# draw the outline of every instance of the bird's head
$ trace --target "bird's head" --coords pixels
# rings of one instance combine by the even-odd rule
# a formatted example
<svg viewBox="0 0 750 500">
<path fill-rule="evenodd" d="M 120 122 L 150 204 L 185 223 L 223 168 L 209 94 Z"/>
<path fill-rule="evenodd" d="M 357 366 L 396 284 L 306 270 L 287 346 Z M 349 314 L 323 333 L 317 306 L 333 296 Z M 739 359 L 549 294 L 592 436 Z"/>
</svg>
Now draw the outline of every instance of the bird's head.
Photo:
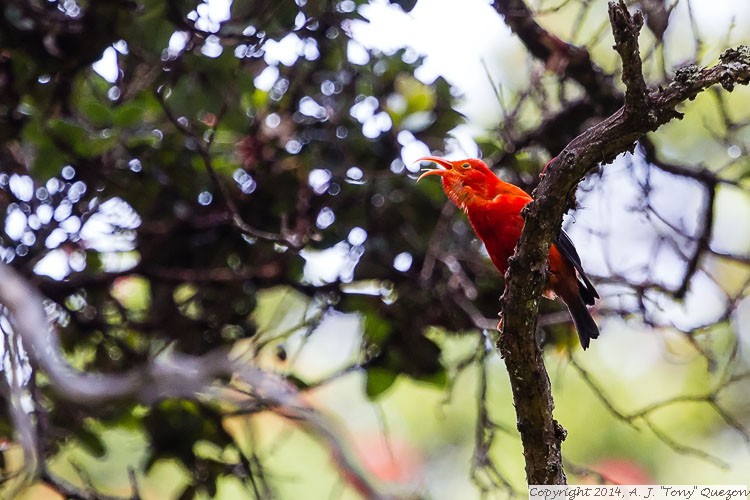
<svg viewBox="0 0 750 500">
<path fill-rule="evenodd" d="M 428 156 L 419 159 L 418 162 L 431 162 L 437 164 L 436 168 L 429 169 L 420 175 L 417 181 L 432 175 L 441 176 L 443 188 L 447 196 L 458 206 L 463 209 L 475 198 L 478 197 L 489 201 L 498 194 L 498 186 L 501 182 L 497 177 L 482 160 L 472 158 L 453 161 L 438 157 Z"/>
</svg>

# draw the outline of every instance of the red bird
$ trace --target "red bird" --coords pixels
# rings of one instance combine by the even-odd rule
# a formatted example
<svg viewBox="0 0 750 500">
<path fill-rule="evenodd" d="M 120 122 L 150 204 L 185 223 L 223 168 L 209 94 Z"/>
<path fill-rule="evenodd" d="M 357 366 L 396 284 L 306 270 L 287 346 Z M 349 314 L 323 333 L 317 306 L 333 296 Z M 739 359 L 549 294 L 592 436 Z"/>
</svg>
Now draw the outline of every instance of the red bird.
<svg viewBox="0 0 750 500">
<path fill-rule="evenodd" d="M 451 161 L 438 157 L 428 156 L 417 160 L 436 163 L 440 167 L 426 171 L 417 180 L 433 175 L 442 177 L 443 190 L 451 201 L 465 212 L 477 236 L 482 240 L 495 267 L 504 275 L 508 267 L 508 259 L 513 253 L 521 234 L 524 223 L 521 211 L 533 198 L 519 187 L 500 180 L 480 159 L 470 159 Z M 549 272 L 543 295 L 551 300 L 559 296 L 567 306 L 577 330 L 583 349 L 589 348 L 590 340 L 599 337 L 599 330 L 588 310 L 587 305 L 593 305 L 599 295 L 583 270 L 580 259 L 571 240 L 562 229 L 550 248 L 549 261 Z"/>
</svg>

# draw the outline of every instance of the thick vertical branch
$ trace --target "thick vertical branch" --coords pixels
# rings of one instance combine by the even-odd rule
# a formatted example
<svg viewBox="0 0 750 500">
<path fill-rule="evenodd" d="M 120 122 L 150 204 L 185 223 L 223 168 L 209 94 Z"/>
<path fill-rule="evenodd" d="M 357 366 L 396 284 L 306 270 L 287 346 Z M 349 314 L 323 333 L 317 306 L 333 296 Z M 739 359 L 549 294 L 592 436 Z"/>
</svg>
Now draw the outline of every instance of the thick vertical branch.
<svg viewBox="0 0 750 500">
<path fill-rule="evenodd" d="M 537 344 L 535 335 L 539 299 L 545 280 L 550 238 L 533 245 L 525 244 L 522 237 L 506 274 L 506 287 L 502 300 L 504 324 L 498 347 L 508 369 L 517 417 L 517 425 L 523 445 L 528 484 L 567 484 L 562 462 L 561 444 L 566 435 L 565 430 L 553 417 L 554 404 L 549 378 L 544 364 L 541 347 Z M 543 234 L 554 234 L 555 226 L 560 227 L 562 212 L 559 222 L 549 218 L 539 218 L 538 225 L 545 226 Z M 527 219 L 524 235 L 530 225 Z"/>
<path fill-rule="evenodd" d="M 623 64 L 622 79 L 626 86 L 625 105 L 625 113 L 640 109 L 647 105 L 649 96 L 642 70 L 642 63 L 639 51 L 638 36 L 644 22 L 642 14 L 637 12 L 631 16 L 627 9 L 615 8 L 610 8 L 609 15 L 614 37 L 616 42 L 614 47 L 620 56 Z"/>
<path fill-rule="evenodd" d="M 694 66 L 678 72 L 674 81 L 664 89 L 649 91 L 645 86 L 640 69 L 640 57 L 630 57 L 637 54 L 637 36 L 642 20 L 629 14 L 623 1 L 609 5 L 618 52 L 630 54 L 623 58 L 623 78 L 629 98 L 628 109 L 622 108 L 600 123 L 588 129 L 574 140 L 552 161 L 534 194 L 536 199 L 525 209 L 525 226 L 506 276 L 506 289 L 502 299 L 504 326 L 498 347 L 507 364 L 517 415 L 517 423 L 524 449 L 528 484 L 564 484 L 566 480 L 562 465 L 561 445 L 566 433 L 553 417 L 554 404 L 541 350 L 535 339 L 538 302 L 546 278 L 547 258 L 551 242 L 560 229 L 563 213 L 568 206 L 569 196 L 583 176 L 601 162 L 610 162 L 619 154 L 632 149 L 634 142 L 648 132 L 681 115 L 674 107 L 714 84 L 721 84 L 728 92 L 737 84 L 747 84 L 750 80 L 750 49 L 743 47 L 727 50 L 721 57 L 721 62 L 710 68 L 701 69 Z"/>
</svg>

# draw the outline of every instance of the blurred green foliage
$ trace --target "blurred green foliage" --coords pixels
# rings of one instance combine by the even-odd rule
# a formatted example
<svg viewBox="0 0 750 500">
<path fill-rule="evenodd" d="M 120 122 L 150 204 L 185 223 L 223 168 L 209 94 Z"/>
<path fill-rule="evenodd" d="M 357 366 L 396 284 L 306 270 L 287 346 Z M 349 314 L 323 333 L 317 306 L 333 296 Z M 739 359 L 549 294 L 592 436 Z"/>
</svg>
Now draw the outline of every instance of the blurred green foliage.
<svg viewBox="0 0 750 500">
<path fill-rule="evenodd" d="M 118 372 L 141 364 L 168 348 L 199 355 L 229 345 L 262 368 L 279 374 L 353 427 L 355 448 L 378 424 L 355 428 L 362 413 L 381 413 L 398 441 L 410 438 L 428 485 L 406 484 L 404 495 L 442 485 L 457 498 L 468 488 L 449 484 L 458 462 L 465 481 L 478 459 L 473 448 L 489 428 L 497 438 L 487 455 L 501 463 L 515 489 L 523 484 L 523 470 L 508 388 L 501 363 L 484 352 L 487 341 L 476 327 L 493 328 L 502 284 L 465 221 L 452 209 L 439 214 L 446 201 L 437 182 L 414 185 L 415 165 L 404 165 L 401 148 L 410 144 L 440 152 L 450 131 L 463 122 L 450 86 L 442 77 L 428 85 L 413 76 L 422 60 L 406 49 L 386 53 L 367 49 L 367 62 L 350 62 L 351 23 L 362 20 L 357 8 L 365 1 L 234 1 L 228 17 L 213 18 L 206 3 L 195 0 L 46 1 L 9 0 L 0 7 L 0 218 L 0 257 L 33 281 L 44 294 L 72 365 L 91 372 Z M 227 416 L 222 409 L 192 401 L 166 400 L 149 407 L 125 402 L 90 408 L 60 398 L 39 373 L 34 390 L 43 450 L 51 471 L 79 486 L 118 496 L 131 495 L 128 467 L 144 485 L 144 498 L 269 497 L 288 498 L 331 490 L 337 480 L 325 453 L 303 433 L 259 409 L 256 416 Z M 670 453 L 653 435 L 643 436 L 609 414 L 570 366 L 552 375 L 561 384 L 558 417 L 575 437 L 565 444 L 576 466 L 617 455 L 654 468 Z M 518 137 L 563 100 L 566 85 L 551 76 L 525 95 L 536 99 L 499 130 L 478 141 L 488 157 L 509 160 L 503 174 L 530 187 L 542 165 L 540 148 L 509 150 L 507 136 Z M 670 391 L 650 393 L 651 377 L 679 380 L 670 389 L 706 388 L 700 359 L 680 368 L 655 364 L 643 377 L 607 386 L 624 408 Z M 678 422 L 696 435 L 713 430 L 720 418 L 680 407 L 661 411 L 658 422 Z M 551 359 L 563 367 L 573 339 L 569 325 L 553 323 L 544 329 Z M 675 124 L 654 140 L 686 147 L 705 148 Z M 117 69 L 110 82 L 91 68 L 104 55 Z M 478 414 L 489 406 L 499 426 L 476 430 Z M 589 370 L 613 371 L 612 364 L 593 360 Z M 737 177 L 746 182 L 748 164 L 737 162 Z M 8 418 L 1 414 L 0 433 L 11 436 Z M 475 390 L 482 380 L 488 383 L 486 401 Z M 701 97 L 689 107 L 713 108 Z M 393 1 L 407 12 L 417 2 Z M 345 388 L 334 396 L 325 392 L 339 383 Z M 544 304 L 544 313 L 559 311 L 559 305 Z M 681 482 L 668 472 L 655 478 Z M 717 348 L 726 358 L 732 345 Z M 712 116 L 712 129 L 724 122 Z"/>
<path fill-rule="evenodd" d="M 350 38 L 349 23 L 359 18 L 355 2 L 234 2 L 230 17 L 217 20 L 206 4 L 198 1 L 120 1 L 114 2 L 6 2 L 0 22 L 3 106 L 0 186 L 6 219 L 21 214 L 20 239 L 0 234 L 4 260 L 34 279 L 55 307 L 61 339 L 82 370 L 110 372 L 137 365 L 167 346 L 195 354 L 242 341 L 261 358 L 267 350 L 282 358 L 284 336 L 259 335 L 256 322 L 257 296 L 270 289 L 296 290 L 307 304 L 318 304 L 317 321 L 334 310 L 361 313 L 365 319 L 365 356 L 355 362 L 368 370 L 368 394 L 379 395 L 401 374 L 442 384 L 446 381 L 438 349 L 422 332 L 434 321 L 467 321 L 439 308 L 426 317 L 410 312 L 436 302 L 430 287 L 415 280 L 426 246 L 438 201 L 413 185 L 400 159 L 399 134 L 403 129 L 436 149 L 461 117 L 451 109 L 449 86 L 442 80 L 429 87 L 413 79 L 414 60 L 405 61 L 403 51 L 390 55 L 372 52 L 369 63 L 354 66 L 345 59 Z M 197 481 L 183 493 L 188 497 L 200 490 L 214 495 L 218 478 L 233 471 L 234 464 L 207 465 L 193 453 L 200 441 L 224 448 L 231 440 L 222 430 L 220 414 L 191 402 L 167 401 L 146 411 L 138 425 L 150 444 L 144 470 L 161 460 L 177 459 Z M 130 416 L 137 408 L 123 403 L 89 411 L 58 399 L 43 383 L 46 446 L 51 456 L 72 440 L 94 455 L 105 454 L 104 445 L 83 416 L 112 423 Z M 338 246 L 346 249 L 350 272 L 333 273 L 321 286 L 313 285 L 300 252 Z M 107 52 L 114 78 L 106 81 L 90 66 Z M 405 251 L 416 257 L 408 270 L 393 269 L 394 258 Z M 341 294 L 340 283 L 367 282 L 365 294 Z M 32 180 L 31 197 L 13 188 L 19 178 Z M 398 290 L 398 300 L 371 293 L 372 288 Z M 286 44 L 274 53 L 284 61 L 269 60 L 264 46 Z M 258 233 L 242 231 L 234 224 L 238 218 Z M 349 236 L 356 227 L 364 235 L 356 242 Z M 430 283 L 439 283 L 444 273 L 436 272 Z M 376 129 L 367 123 L 380 116 Z"/>
</svg>

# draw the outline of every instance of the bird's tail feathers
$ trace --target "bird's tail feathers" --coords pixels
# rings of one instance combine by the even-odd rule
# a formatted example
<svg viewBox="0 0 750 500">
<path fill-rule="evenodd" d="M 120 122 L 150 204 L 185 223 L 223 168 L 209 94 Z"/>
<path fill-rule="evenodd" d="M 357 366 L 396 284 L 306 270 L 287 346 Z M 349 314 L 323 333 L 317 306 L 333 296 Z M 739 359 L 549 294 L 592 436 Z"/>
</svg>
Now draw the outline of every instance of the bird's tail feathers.
<svg viewBox="0 0 750 500">
<path fill-rule="evenodd" d="M 588 348 L 591 340 L 599 337 L 599 330 L 597 325 L 591 315 L 583 299 L 578 293 L 573 296 L 563 298 L 568 308 L 579 336 L 580 342 L 584 350 Z"/>
</svg>

